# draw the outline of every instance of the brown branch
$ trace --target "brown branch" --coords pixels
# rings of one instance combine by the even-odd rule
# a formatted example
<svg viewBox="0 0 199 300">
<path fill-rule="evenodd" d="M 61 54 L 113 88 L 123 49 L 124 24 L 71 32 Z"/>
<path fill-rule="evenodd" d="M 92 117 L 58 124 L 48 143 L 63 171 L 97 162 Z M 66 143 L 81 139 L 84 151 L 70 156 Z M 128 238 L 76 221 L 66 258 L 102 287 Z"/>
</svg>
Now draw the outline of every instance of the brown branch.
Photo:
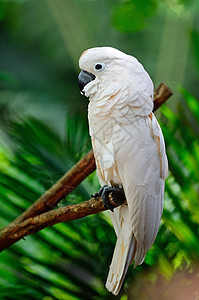
<svg viewBox="0 0 199 300">
<path fill-rule="evenodd" d="M 154 92 L 154 107 L 153 112 L 157 110 L 160 106 L 170 98 L 173 94 L 172 90 L 164 83 L 160 83 L 160 85 L 158 86 Z"/>
<path fill-rule="evenodd" d="M 49 211 L 34 217 L 31 217 L 20 223 L 16 225 L 12 223 L 7 227 L 3 228 L 0 233 L 0 252 L 13 244 L 24 237 L 30 234 L 35 233 L 43 229 L 43 228 L 51 226 L 61 222 L 75 220 L 89 215 L 98 213 L 106 210 L 104 207 L 102 197 L 94 198 L 76 205 L 72 205 L 52 210 Z M 115 207 L 119 206 L 125 202 L 125 198 L 123 192 L 111 192 L 109 196 L 110 203 Z"/>
<path fill-rule="evenodd" d="M 54 207 L 66 196 L 70 193 L 87 177 L 96 169 L 94 156 L 93 155 L 93 151 L 91 150 L 74 166 L 64 175 L 48 190 L 35 202 L 23 213 L 18 217 L 16 218 L 12 224 L 17 224 L 23 221 L 28 218 L 33 217 L 42 213 L 50 210 Z"/>
<path fill-rule="evenodd" d="M 0 230 L 0 249 L 2 250 L 8 247 L 20 239 L 24 236 L 34 232 L 36 232 L 48 226 L 64 221 L 77 219 L 90 214 L 94 214 L 100 211 L 104 210 L 101 200 L 97 201 L 92 199 L 77 205 L 61 208 L 56 210 L 52 210 L 54 206 L 74 189 L 88 176 L 96 169 L 95 162 L 92 150 L 82 159 L 58 181 L 48 190 L 31 206 L 22 214 L 6 227 Z M 154 93 L 154 111 L 159 107 L 172 95 L 171 91 L 165 84 L 161 83 Z M 76 217 L 71 218 L 72 215 Z M 76 211 L 76 214 L 72 213 Z"/>
</svg>

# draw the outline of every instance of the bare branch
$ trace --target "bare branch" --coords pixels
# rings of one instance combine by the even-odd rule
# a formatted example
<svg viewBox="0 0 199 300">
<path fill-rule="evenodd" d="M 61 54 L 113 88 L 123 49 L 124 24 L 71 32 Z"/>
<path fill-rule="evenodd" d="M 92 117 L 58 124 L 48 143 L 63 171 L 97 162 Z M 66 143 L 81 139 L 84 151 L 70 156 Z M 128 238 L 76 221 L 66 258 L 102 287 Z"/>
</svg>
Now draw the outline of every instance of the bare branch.
<svg viewBox="0 0 199 300">
<path fill-rule="evenodd" d="M 160 85 L 158 86 L 154 92 L 154 107 L 153 112 L 157 110 L 160 106 L 170 98 L 173 94 L 172 90 L 164 83 L 160 83 Z"/>
<path fill-rule="evenodd" d="M 23 221 L 16 225 L 16 224 L 12 223 L 8 226 L 4 228 L 0 231 L 0 252 L 13 244 L 24 237 L 30 234 L 35 233 L 41 230 L 46 227 L 54 225 L 61 222 L 75 220 L 89 215 L 98 213 L 106 210 L 104 207 L 102 197 L 92 198 L 89 200 L 76 205 L 72 205 L 52 210 L 49 211 L 34 217 L 31 217 Z M 126 199 L 125 200 L 124 194 L 120 192 L 111 192 L 109 195 L 109 199 L 112 205 L 116 207 L 124 203 Z"/>
<path fill-rule="evenodd" d="M 17 218 L 16 218 L 12 224 L 17 224 L 23 221 L 28 218 L 33 217 L 42 213 L 50 210 L 54 207 L 66 196 L 70 193 L 87 177 L 96 169 L 95 161 L 92 149 L 91 150 L 74 166 L 64 175 L 48 190 L 35 202 L 23 213 Z"/>
</svg>

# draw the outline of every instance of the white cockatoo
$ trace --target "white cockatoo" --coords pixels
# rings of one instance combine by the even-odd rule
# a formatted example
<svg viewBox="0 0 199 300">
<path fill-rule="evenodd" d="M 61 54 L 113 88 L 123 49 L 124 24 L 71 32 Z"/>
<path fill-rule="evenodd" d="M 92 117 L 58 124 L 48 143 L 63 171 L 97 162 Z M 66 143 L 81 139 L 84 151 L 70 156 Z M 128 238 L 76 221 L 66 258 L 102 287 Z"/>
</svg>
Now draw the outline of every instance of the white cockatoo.
<svg viewBox="0 0 199 300">
<path fill-rule="evenodd" d="M 99 181 L 102 188 L 99 192 L 103 199 L 106 207 L 113 208 L 107 204 L 107 193 L 118 187 L 123 188 L 126 199 L 126 204 L 116 208 L 111 213 L 112 222 L 117 236 L 117 240 L 106 284 L 106 288 L 116 296 L 119 292 L 130 264 L 134 261 L 134 267 L 143 263 L 146 253 L 152 245 L 157 235 L 163 208 L 164 184 L 168 170 L 168 166 L 163 136 L 159 125 L 153 113 L 153 84 L 151 78 L 136 58 L 111 47 L 96 47 L 84 51 L 79 60 L 80 73 L 78 78 L 80 90 L 90 99 L 88 110 L 89 129 L 96 163 Z"/>
</svg>

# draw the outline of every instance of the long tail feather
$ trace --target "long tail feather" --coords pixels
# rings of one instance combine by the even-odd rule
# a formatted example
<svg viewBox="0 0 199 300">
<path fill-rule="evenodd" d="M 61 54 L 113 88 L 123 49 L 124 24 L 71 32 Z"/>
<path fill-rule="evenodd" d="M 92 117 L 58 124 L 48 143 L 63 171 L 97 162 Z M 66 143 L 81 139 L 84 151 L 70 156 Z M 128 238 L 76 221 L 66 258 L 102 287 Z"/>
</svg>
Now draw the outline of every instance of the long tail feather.
<svg viewBox="0 0 199 300">
<path fill-rule="evenodd" d="M 115 248 L 109 272 L 107 279 L 106 286 L 107 289 L 115 295 L 117 295 L 119 292 L 121 288 L 126 274 L 129 266 L 131 263 L 135 255 L 137 244 L 136 240 L 135 240 L 134 236 L 129 237 L 128 239 L 124 239 L 124 238 L 121 233 L 118 237 Z"/>
</svg>

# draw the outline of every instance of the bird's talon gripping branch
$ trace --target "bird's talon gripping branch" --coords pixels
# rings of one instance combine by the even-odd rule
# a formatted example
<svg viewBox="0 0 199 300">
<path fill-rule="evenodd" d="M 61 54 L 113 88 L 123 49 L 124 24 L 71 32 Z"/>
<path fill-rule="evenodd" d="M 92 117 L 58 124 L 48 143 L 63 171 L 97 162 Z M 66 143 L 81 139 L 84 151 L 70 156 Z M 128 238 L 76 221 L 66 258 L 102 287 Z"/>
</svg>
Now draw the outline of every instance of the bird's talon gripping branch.
<svg viewBox="0 0 199 300">
<path fill-rule="evenodd" d="M 106 209 L 110 209 L 113 213 L 115 207 L 114 206 L 113 204 L 116 204 L 117 202 L 121 202 L 121 199 L 124 203 L 126 200 L 123 188 L 119 186 L 114 187 L 110 187 L 106 185 L 100 188 L 100 189 L 95 195 L 91 195 L 91 197 L 96 198 L 100 196 L 102 197 L 104 206 Z"/>
<path fill-rule="evenodd" d="M 109 198 L 109 194 L 115 189 L 107 186 L 105 186 L 101 188 L 103 188 L 103 190 L 101 196 L 103 200 L 104 207 L 107 209 L 109 209 L 113 212 L 114 211 L 114 207 L 110 202 Z"/>
</svg>

